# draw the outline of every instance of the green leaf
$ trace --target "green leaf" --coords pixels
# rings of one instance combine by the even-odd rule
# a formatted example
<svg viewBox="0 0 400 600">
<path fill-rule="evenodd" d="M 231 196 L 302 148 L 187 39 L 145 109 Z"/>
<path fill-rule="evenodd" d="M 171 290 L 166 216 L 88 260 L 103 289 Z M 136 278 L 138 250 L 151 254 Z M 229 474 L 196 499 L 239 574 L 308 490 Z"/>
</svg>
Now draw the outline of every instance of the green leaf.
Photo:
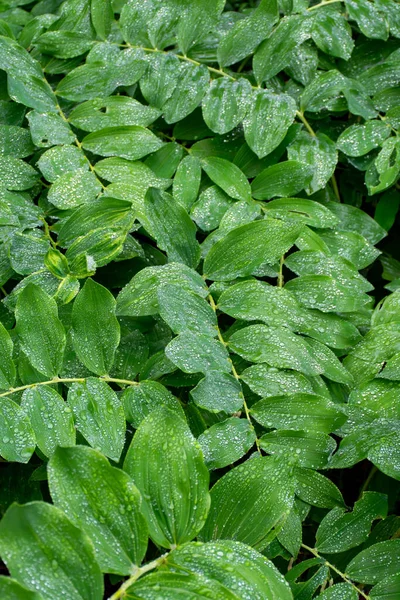
<svg viewBox="0 0 400 600">
<path fill-rule="evenodd" d="M 195 236 L 196 229 L 185 209 L 168 194 L 152 188 L 146 193 L 145 203 L 146 217 L 150 224 L 152 233 L 156 237 L 159 247 L 167 252 L 170 261 L 182 262 L 191 267 L 196 267 L 199 261 L 200 255 L 200 248 Z"/>
<path fill-rule="evenodd" d="M 232 206 L 234 201 L 220 188 L 216 185 L 212 185 L 203 191 L 200 195 L 198 201 L 193 204 L 190 214 L 195 223 L 204 231 L 209 231 L 215 229 L 220 225 L 221 221 L 228 210 Z"/>
<path fill-rule="evenodd" d="M 190 391 L 190 395 L 196 405 L 208 411 L 217 413 L 222 412 L 229 414 L 239 411 L 242 407 L 244 398 L 240 384 L 233 376 L 227 373 L 219 371 L 208 371 L 203 379 Z"/>
<path fill-rule="evenodd" d="M 115 352 L 120 342 L 120 328 L 115 313 L 116 301 L 110 292 L 105 288 L 89 278 L 76 298 L 74 302 L 72 314 L 72 327 L 71 331 L 74 350 L 81 361 L 89 370 L 98 375 L 104 375 L 109 373 L 113 364 Z"/>
<path fill-rule="evenodd" d="M 320 234 L 321 239 L 328 247 L 332 254 L 342 256 L 352 263 L 358 269 L 362 269 L 370 265 L 379 255 L 380 251 L 376 248 L 364 237 L 359 233 L 352 231 L 341 231 L 337 230 L 334 232 L 325 232 Z"/>
<path fill-rule="evenodd" d="M 166 388 L 161 384 L 155 381 L 148 381 L 144 380 L 136 385 L 127 387 L 122 394 L 122 400 L 124 407 L 126 419 L 137 429 L 144 418 L 154 410 L 164 405 L 183 419 L 184 415 L 181 405 L 176 397 Z"/>
<path fill-rule="evenodd" d="M 198 65 L 187 62 L 181 62 L 178 67 L 177 82 L 168 98 L 161 108 L 166 122 L 170 124 L 175 123 L 193 112 L 200 103 L 209 85 L 210 77 L 209 72 L 205 65 Z"/>
<path fill-rule="evenodd" d="M 183 290 L 191 291 L 200 296 L 204 297 L 208 295 L 204 280 L 198 273 L 184 264 L 180 263 L 171 263 L 161 266 L 147 267 L 138 272 L 126 286 L 120 292 L 117 299 L 117 315 L 137 316 L 153 315 L 159 313 L 159 307 L 157 293 L 159 286 L 169 283 L 179 285 Z"/>
<path fill-rule="evenodd" d="M 309 393 L 313 393 L 312 378 L 308 378 L 297 371 L 281 370 L 266 364 L 258 364 L 247 368 L 241 373 L 240 377 L 250 388 L 254 392 L 260 396 L 267 397 L 302 392 Z"/>
<path fill-rule="evenodd" d="M 166 357 L 185 373 L 196 373 L 201 372 L 205 374 L 209 371 L 219 371 L 223 373 L 230 373 L 231 367 L 226 348 L 219 342 L 208 335 L 198 334 L 186 330 L 181 333 L 168 344 L 165 350 Z"/>
<path fill-rule="evenodd" d="M 378 543 L 373 545 L 359 553 L 346 567 L 346 572 L 349 577 L 355 581 L 370 584 L 374 584 L 379 582 L 385 578 L 392 575 L 398 574 L 398 567 L 400 555 L 400 540 L 396 539 Z"/>
<path fill-rule="evenodd" d="M 299 553 L 302 541 L 302 525 L 300 517 L 295 507 L 293 507 L 277 535 L 277 539 L 280 544 L 291 553 L 293 557 L 297 557 L 298 553 Z"/>
<path fill-rule="evenodd" d="M 346 385 L 353 385 L 353 378 L 336 356 L 333 351 L 329 349 L 326 345 L 314 339 L 306 339 L 305 341 L 311 350 L 311 354 L 313 357 L 319 364 L 322 370 L 324 376 L 332 381 Z"/>
<path fill-rule="evenodd" d="M 214 338 L 217 334 L 217 319 L 215 313 L 208 302 L 194 293 L 183 289 L 177 285 L 171 284 L 166 284 L 158 288 L 158 301 L 160 309 L 160 314 L 163 319 L 176 334 L 181 333 L 187 330 L 196 333 L 213 336 Z"/>
<path fill-rule="evenodd" d="M 296 487 L 295 491 L 297 496 L 302 500 L 313 506 L 324 508 L 333 508 L 337 506 L 343 507 L 345 504 L 340 491 L 328 478 L 314 470 L 297 467 L 295 469 Z"/>
<path fill-rule="evenodd" d="M 43 600 L 52 600 L 67 595 L 70 600 L 102 600 L 104 587 L 101 572 L 95 558 L 93 547 L 86 534 L 72 524 L 61 510 L 43 502 L 32 502 L 24 505 L 13 504 L 7 511 L 0 523 L 0 553 L 12 576 L 24 585 L 39 592 Z"/>
<path fill-rule="evenodd" d="M 246 79 L 242 78 L 237 81 L 222 77 L 221 78 L 213 80 L 202 102 L 202 112 L 205 123 L 212 131 L 221 134 L 227 133 L 242 122 L 248 111 L 249 99 L 251 95 L 251 85 Z"/>
<path fill-rule="evenodd" d="M 205 158 L 200 162 L 203 169 L 214 183 L 216 183 L 226 194 L 234 199 L 246 201 L 250 199 L 251 195 L 250 185 L 247 179 L 241 170 L 237 166 L 225 159 L 217 157 L 212 157 L 208 158 Z"/>
<path fill-rule="evenodd" d="M 326 207 L 312 200 L 300 198 L 280 198 L 268 202 L 265 207 L 266 214 L 271 217 L 289 220 L 298 220 L 312 227 L 323 228 L 333 228 L 338 222 L 338 218 L 330 211 L 331 206 Z"/>
<path fill-rule="evenodd" d="M 23 586 L 15 580 L 10 577 L 4 576 L 0 576 L 0 590 L 1 596 L 3 600 L 41 600 L 42 596 L 33 591 L 29 590 L 24 586 Z"/>
<path fill-rule="evenodd" d="M 21 127 L 10 125 L 0 125 L 0 155 L 11 156 L 15 158 L 24 158 L 34 153 L 34 147 L 28 130 Z"/>
<path fill-rule="evenodd" d="M 294 99 L 287 94 L 273 94 L 264 90 L 256 90 L 251 97 L 251 104 L 244 120 L 244 133 L 246 141 L 250 148 L 256 153 L 259 158 L 262 158 L 269 154 L 278 147 L 285 137 L 296 113 L 296 103 Z"/>
<path fill-rule="evenodd" d="M 166 548 L 189 541 L 195 537 L 203 527 L 210 505 L 210 497 L 208 493 L 208 485 L 209 477 L 200 448 L 183 419 L 176 418 L 175 413 L 164 407 L 152 413 L 142 421 L 132 441 L 124 463 L 124 468 L 132 477 L 143 497 L 142 510 L 148 523 L 150 535 L 154 542 Z"/>
<path fill-rule="evenodd" d="M 316 308 L 324 312 L 353 312 L 361 309 L 370 299 L 367 295 L 363 294 L 354 295 L 352 288 L 344 285 L 338 280 L 326 275 L 304 275 L 288 282 L 284 287 L 293 293 L 300 303 L 310 308 Z"/>
<path fill-rule="evenodd" d="M 261 200 L 269 200 L 275 196 L 284 197 L 290 197 L 304 189 L 309 185 L 313 177 L 313 170 L 310 165 L 294 160 L 288 160 L 268 167 L 261 172 L 252 182 L 251 187 L 254 198 Z"/>
<path fill-rule="evenodd" d="M 159 600 L 161 591 L 163 599 L 167 600 L 190 599 L 206 598 L 212 600 L 236 600 L 237 596 L 215 580 L 209 579 L 195 573 L 189 573 L 185 572 L 184 574 L 161 571 L 160 572 L 152 573 L 146 577 L 134 583 L 128 589 L 129 598 L 133 598 L 151 600 Z"/>
<path fill-rule="evenodd" d="M 306 17 L 297 15 L 282 18 L 278 25 L 270 35 L 259 47 L 254 55 L 253 62 L 253 66 L 256 79 L 259 84 L 270 79 L 286 67 L 289 62 L 291 53 L 303 42 L 310 37 L 311 21 Z"/>
<path fill-rule="evenodd" d="M 13 343 L 9 334 L 2 323 L 0 323 L 0 388 L 6 390 L 14 386 L 16 375 L 16 371 L 12 356 L 13 356 Z"/>
<path fill-rule="evenodd" d="M 101 184 L 93 172 L 89 171 L 85 168 L 72 172 L 68 172 L 62 175 L 54 182 L 49 191 L 48 196 L 48 200 L 56 207 L 64 210 L 77 207 L 84 204 L 89 204 L 95 201 L 101 191 Z"/>
<path fill-rule="evenodd" d="M 34 186 L 38 179 L 39 175 L 37 171 L 31 166 L 22 160 L 9 156 L 0 156 L 0 174 L 2 181 L 2 186 L 10 190 L 25 190 Z"/>
<path fill-rule="evenodd" d="M 106 458 L 96 451 L 84 446 L 77 446 L 73 448 L 58 448 L 48 464 L 48 477 L 51 496 L 55 505 L 63 510 L 70 520 L 87 534 L 94 544 L 97 560 L 103 572 L 130 575 L 135 565 L 140 565 L 146 551 L 148 538 L 146 522 L 141 512 L 141 495 L 128 475 L 121 470 L 110 466 Z"/>
<path fill-rule="evenodd" d="M 311 181 L 305 189 L 309 195 L 325 187 L 328 181 L 333 174 L 338 160 L 337 150 L 333 141 L 323 134 L 319 132 L 316 136 L 312 136 L 307 132 L 301 132 L 288 148 L 288 158 L 313 167 L 313 176 Z"/>
<path fill-rule="evenodd" d="M 83 138 L 82 143 L 83 148 L 101 156 L 117 156 L 131 160 L 137 160 L 161 148 L 163 143 L 157 136 L 147 129 L 143 127 L 131 125 L 132 126 L 109 127 L 89 134 Z"/>
<path fill-rule="evenodd" d="M 58 317 L 57 303 L 38 286 L 33 284 L 28 284 L 21 292 L 18 297 L 16 309 L 17 332 L 20 345 L 32 365 L 41 373 L 50 378 L 55 377 L 60 372 L 66 340 L 64 329 Z"/>
<path fill-rule="evenodd" d="M 381 144 L 390 134 L 390 127 L 381 121 L 368 121 L 365 125 L 355 124 L 344 130 L 339 137 L 337 141 L 337 147 L 348 156 L 363 156 Z"/>
<path fill-rule="evenodd" d="M 347 583 L 338 583 L 324 590 L 317 598 L 323 600 L 358 600 L 358 595 L 355 589 L 351 584 Z"/>
<path fill-rule="evenodd" d="M 295 224 L 287 224 L 272 218 L 267 218 L 257 221 L 234 228 L 211 248 L 204 262 L 204 278 L 214 280 L 228 280 L 243 276 L 250 275 L 263 264 L 274 264 L 295 242 L 301 230 L 301 225 Z"/>
<path fill-rule="evenodd" d="M 387 234 L 385 230 L 372 218 L 365 212 L 354 206 L 334 202 L 329 204 L 329 208 L 336 216 L 339 220 L 339 228 L 344 231 L 354 232 L 360 234 L 368 240 L 371 244 L 375 244 L 382 240 Z"/>
<path fill-rule="evenodd" d="M 217 581 L 236 594 L 239 589 L 243 598 L 251 598 L 255 600 L 271 600 L 275 598 L 281 600 L 291 600 L 292 596 L 287 583 L 272 562 L 254 550 L 236 541 L 225 540 L 202 544 L 198 542 L 189 544 L 173 551 L 167 559 L 167 567 L 174 571 L 185 573 L 188 568 L 192 572 L 205 576 L 208 580 Z"/>
<path fill-rule="evenodd" d="M 96 98 L 83 103 L 74 108 L 69 116 L 69 122 L 83 131 L 95 132 L 110 127 L 137 126 L 146 127 L 158 118 L 160 111 L 152 107 L 144 105 L 132 98 L 125 96 L 111 96 L 107 98 Z"/>
<path fill-rule="evenodd" d="M 256 436 L 253 428 L 246 419 L 240 419 L 236 417 L 231 417 L 206 429 L 204 433 L 199 436 L 198 441 L 202 449 L 206 465 L 210 470 L 222 468 L 232 464 L 238 460 L 248 452 L 255 443 Z"/>
<path fill-rule="evenodd" d="M 324 433 L 329 433 L 335 430 L 346 421 L 346 416 L 336 406 L 336 405 L 324 397 L 312 394 L 300 393 L 282 396 L 269 397 L 261 400 L 251 407 L 250 412 L 255 419 L 265 428 L 271 428 L 293 430 L 317 431 Z"/>
<path fill-rule="evenodd" d="M 271 327 L 257 324 L 248 326 L 234 333 L 229 337 L 229 348 L 247 360 L 258 363 L 266 363 L 273 367 L 293 369 L 302 373 L 313 376 L 320 374 L 322 370 L 319 364 L 313 357 L 309 348 L 302 337 L 294 334 L 284 327 Z"/>
<path fill-rule="evenodd" d="M 0 400 L 1 419 L 0 424 L 0 453 L 3 458 L 8 461 L 14 461 L 23 463 L 27 463 L 30 459 L 35 449 L 36 443 L 35 435 L 29 419 L 25 413 L 17 403 L 7 397 L 2 397 Z"/>
<path fill-rule="evenodd" d="M 395 574 L 383 580 L 374 586 L 370 592 L 370 597 L 374 600 L 396 600 L 397 597 L 400 591 L 400 574 Z"/>
<path fill-rule="evenodd" d="M 240 19 L 234 25 L 224 36 L 218 46 L 217 51 L 218 61 L 221 67 L 228 66 L 241 60 L 252 53 L 261 41 L 267 37 L 272 27 L 279 18 L 277 0 L 262 0 L 254 11 L 252 11 L 248 19 Z"/>
<path fill-rule="evenodd" d="M 24 391 L 21 403 L 21 407 L 28 416 L 32 425 L 36 438 L 36 442 L 40 450 L 48 457 L 52 455 L 58 446 L 74 446 L 76 435 L 71 409 L 66 404 L 61 396 L 52 388 L 39 385 Z"/>
<path fill-rule="evenodd" d="M 299 466 L 314 469 L 320 469 L 325 468 L 331 455 L 336 448 L 336 444 L 334 440 L 324 433 L 313 431 L 276 430 L 265 434 L 260 438 L 260 447 L 269 454 L 276 454 L 289 457 L 291 461 L 296 456 Z"/>
<path fill-rule="evenodd" d="M 198 158 L 188 155 L 180 162 L 175 174 L 173 185 L 173 193 L 174 199 L 188 211 L 191 207 L 197 198 L 200 185 L 201 175 L 201 166 Z"/>
<path fill-rule="evenodd" d="M 116 462 L 118 462 L 125 442 L 125 418 L 121 400 L 116 394 L 104 381 L 94 378 L 89 378 L 81 383 L 73 383 L 68 392 L 68 403 L 74 414 L 77 428 L 91 445 Z"/>
<path fill-rule="evenodd" d="M 179 45 L 185 55 L 186 55 L 190 47 L 202 41 L 203 39 L 214 26 L 217 22 L 224 7 L 224 0 L 218 0 L 217 2 L 213 0 L 193 0 L 190 4 L 183 12 L 180 17 L 177 36 Z"/>
<path fill-rule="evenodd" d="M 372 523 L 376 518 L 386 518 L 388 509 L 387 502 L 387 496 L 376 492 L 365 492 L 359 500 L 354 505 L 354 510 L 350 513 L 346 513 L 344 509 L 336 507 L 332 510 L 324 517 L 319 526 L 316 535 L 317 548 L 320 553 L 337 553 L 346 551 L 363 543 L 369 535 Z"/>
<path fill-rule="evenodd" d="M 35 43 L 36 48 L 42 53 L 54 56 L 60 58 L 72 58 L 84 54 L 92 47 L 93 43 L 91 39 L 83 37 L 80 32 L 62 31 L 47 31 L 40 36 Z"/>
<path fill-rule="evenodd" d="M 60 177 L 66 173 L 70 172 L 87 170 L 88 166 L 86 158 L 82 151 L 78 148 L 74 146 L 59 146 L 57 147 L 51 148 L 43 153 L 37 163 L 37 165 L 44 176 L 49 182 L 53 183 Z"/>
<path fill-rule="evenodd" d="M 318 10 L 315 15 L 312 27 L 312 38 L 316 45 L 324 52 L 332 56 L 346 60 L 350 59 L 354 46 L 354 42 L 352 39 L 352 32 L 351 28 L 343 16 L 332 11 Z"/>
<path fill-rule="evenodd" d="M 356 21 L 362 33 L 369 38 L 387 40 L 389 32 L 388 23 L 375 5 L 367 0 L 345 0 L 345 5 L 350 19 Z"/>
<path fill-rule="evenodd" d="M 244 543 L 257 549 L 264 549 L 275 535 L 271 530 L 289 513 L 293 503 L 293 478 L 287 466 L 271 457 L 255 457 L 234 468 L 217 481 L 211 490 L 211 507 L 207 521 L 199 537 L 205 541 L 216 539 L 233 539 Z"/>
<path fill-rule="evenodd" d="M 91 17 L 92 23 L 96 31 L 97 36 L 101 39 L 105 39 L 109 34 L 111 30 L 112 23 L 113 17 L 113 12 L 111 0 L 91 0 Z"/>
</svg>

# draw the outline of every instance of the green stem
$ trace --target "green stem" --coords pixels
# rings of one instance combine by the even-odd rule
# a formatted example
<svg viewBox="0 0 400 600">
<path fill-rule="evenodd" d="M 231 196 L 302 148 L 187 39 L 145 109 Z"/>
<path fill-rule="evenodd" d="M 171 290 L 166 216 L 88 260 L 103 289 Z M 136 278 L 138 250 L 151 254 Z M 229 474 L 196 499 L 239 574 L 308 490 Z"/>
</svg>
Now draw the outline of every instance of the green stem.
<svg viewBox="0 0 400 600">
<path fill-rule="evenodd" d="M 54 249 L 57 249 L 57 243 L 52 239 L 50 231 L 49 226 L 45 218 L 44 217 L 40 219 L 43 222 L 45 235 L 46 237 L 49 241 Z"/>
<path fill-rule="evenodd" d="M 299 120 L 301 120 L 304 125 L 309 133 L 314 137 L 316 137 L 316 135 L 314 131 L 302 112 L 298 111 L 296 111 L 296 115 Z"/>
<path fill-rule="evenodd" d="M 258 453 L 262 455 L 258 437 L 256 435 L 254 426 L 252 422 L 248 406 L 245 399 L 243 394 L 241 393 L 243 400 L 243 405 L 246 417 L 252 430 L 253 430 L 255 437 L 255 441 Z M 235 379 L 240 383 L 240 377 L 229 355 L 228 354 L 228 359 L 230 363 L 232 373 Z M 224 339 L 221 330 L 217 324 L 217 332 L 219 341 L 226 347 L 227 343 Z M 211 294 L 209 294 L 208 298 L 210 305 L 216 315 L 217 312 L 217 307 Z"/>
<path fill-rule="evenodd" d="M 13 388 L 12 388 L 4 392 L 0 393 L 0 397 L 4 397 L 12 394 L 18 392 L 38 386 L 48 385 L 52 385 L 60 383 L 81 383 L 85 382 L 88 377 L 80 378 L 63 378 L 55 377 L 53 379 L 41 382 L 37 382 Z M 138 385 L 138 382 L 134 381 L 110 377 L 106 376 L 102 376 L 97 378 L 108 383 L 115 383 L 121 385 Z"/>
<path fill-rule="evenodd" d="M 277 286 L 280 288 L 282 288 L 284 283 L 283 276 L 283 269 L 284 259 L 284 255 L 282 255 L 280 259 L 280 264 L 278 278 L 277 282 Z"/>
<path fill-rule="evenodd" d="M 334 565 L 329 562 L 323 557 L 319 554 L 317 550 L 306 545 L 302 543 L 301 546 L 316 557 L 325 561 L 325 565 L 331 570 L 341 577 L 344 581 L 352 586 L 360 596 L 361 596 L 366 600 L 370 600 L 370 597 L 353 583 L 347 576 L 346 574 L 342 572 Z"/>
<path fill-rule="evenodd" d="M 144 574 L 159 567 L 165 560 L 168 554 L 167 552 L 160 557 L 145 565 L 141 567 L 137 567 L 131 577 L 124 581 L 120 588 L 108 599 L 110 600 L 118 600 L 124 597 L 125 593 L 132 584 Z"/>
<path fill-rule="evenodd" d="M 309 12 L 325 6 L 328 5 L 335 3 L 341 2 L 344 0 L 325 0 L 316 5 L 312 6 L 307 9 Z"/>
<path fill-rule="evenodd" d="M 359 498 L 360 499 L 362 495 L 367 489 L 369 485 L 376 473 L 377 473 L 378 469 L 377 467 L 373 465 L 360 491 Z"/>
</svg>

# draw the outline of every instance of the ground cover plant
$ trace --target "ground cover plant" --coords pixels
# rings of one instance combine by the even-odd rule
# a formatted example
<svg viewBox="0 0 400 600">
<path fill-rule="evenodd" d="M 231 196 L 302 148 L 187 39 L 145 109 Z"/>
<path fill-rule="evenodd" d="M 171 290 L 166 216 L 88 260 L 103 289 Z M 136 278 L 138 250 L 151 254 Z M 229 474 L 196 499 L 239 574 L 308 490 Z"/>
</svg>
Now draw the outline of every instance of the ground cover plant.
<svg viewBox="0 0 400 600">
<path fill-rule="evenodd" d="M 282 600 L 398 600 L 400 596 L 400 294 L 400 254 L 397 247 L 400 161 L 400 5 L 395 0 L 266 0 L 242 2 L 219 0 L 1 0 L 0 5 L 0 440 L 0 600 L 207 599 Z"/>
</svg>

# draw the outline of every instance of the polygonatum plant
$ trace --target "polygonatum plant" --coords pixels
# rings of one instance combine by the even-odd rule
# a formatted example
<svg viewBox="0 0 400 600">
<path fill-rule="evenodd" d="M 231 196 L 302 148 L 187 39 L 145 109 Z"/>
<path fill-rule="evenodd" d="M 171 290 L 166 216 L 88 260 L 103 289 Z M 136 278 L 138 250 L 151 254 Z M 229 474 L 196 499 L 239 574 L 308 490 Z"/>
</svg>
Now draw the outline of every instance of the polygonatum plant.
<svg viewBox="0 0 400 600">
<path fill-rule="evenodd" d="M 394 241 L 398 227 L 400 152 L 400 5 L 397 0 L 50 0 L 0 0 L 0 326 L 0 512 L 1 600 L 201 599 L 226 600 L 395 600 L 400 598 L 400 518 L 397 514 L 400 485 L 400 257 Z"/>
</svg>

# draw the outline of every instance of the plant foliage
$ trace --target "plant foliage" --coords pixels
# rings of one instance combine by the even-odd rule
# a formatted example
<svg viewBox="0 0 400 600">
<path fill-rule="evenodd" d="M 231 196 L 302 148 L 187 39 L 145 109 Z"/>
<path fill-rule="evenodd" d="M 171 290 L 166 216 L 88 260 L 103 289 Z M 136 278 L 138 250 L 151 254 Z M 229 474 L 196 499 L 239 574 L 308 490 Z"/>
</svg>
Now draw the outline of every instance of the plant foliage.
<svg viewBox="0 0 400 600">
<path fill-rule="evenodd" d="M 0 280 L 0 425 L 1 489 L 0 554 L 6 575 L 0 576 L 1 600 L 195 599 L 235 600 L 386 600 L 400 598 L 400 517 L 395 516 L 400 487 L 400 266 L 390 234 L 399 207 L 400 137 L 400 6 L 397 0 L 266 0 L 243 2 L 208 0 L 0 0 Z"/>
</svg>

